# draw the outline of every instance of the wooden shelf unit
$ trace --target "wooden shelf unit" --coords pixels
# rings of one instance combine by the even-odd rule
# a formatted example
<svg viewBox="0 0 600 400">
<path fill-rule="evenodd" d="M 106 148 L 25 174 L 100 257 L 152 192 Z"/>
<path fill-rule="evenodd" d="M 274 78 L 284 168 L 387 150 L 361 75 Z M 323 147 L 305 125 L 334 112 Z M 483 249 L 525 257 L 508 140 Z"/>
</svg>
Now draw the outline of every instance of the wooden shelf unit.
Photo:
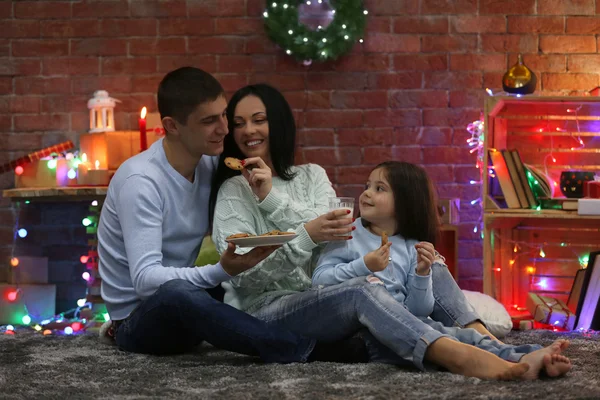
<svg viewBox="0 0 600 400">
<path fill-rule="evenodd" d="M 581 268 L 580 259 L 592 251 L 600 249 L 600 216 L 579 216 L 576 211 L 498 208 L 490 195 L 490 185 L 486 167 L 483 180 L 484 264 L 484 292 L 494 297 L 508 308 L 525 305 L 528 292 L 535 292 L 562 299 L 566 301 L 577 269 Z M 547 173 L 553 182 L 559 182 L 560 173 L 565 170 L 590 170 L 600 174 L 600 97 L 534 97 L 492 96 L 485 99 L 484 167 L 489 165 L 488 149 L 517 149 L 524 163 L 530 164 Z M 554 187 L 554 197 L 562 197 L 559 186 Z M 580 146 L 579 138 L 584 142 L 585 146 Z"/>
</svg>

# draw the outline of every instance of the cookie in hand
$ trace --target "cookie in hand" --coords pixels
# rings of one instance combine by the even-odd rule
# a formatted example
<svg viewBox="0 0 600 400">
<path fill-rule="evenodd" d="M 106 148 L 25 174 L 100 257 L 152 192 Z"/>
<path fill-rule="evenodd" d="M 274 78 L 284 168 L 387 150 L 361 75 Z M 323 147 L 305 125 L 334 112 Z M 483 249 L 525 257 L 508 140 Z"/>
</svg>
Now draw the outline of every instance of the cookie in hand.
<svg viewBox="0 0 600 400">
<path fill-rule="evenodd" d="M 241 160 L 238 159 L 233 157 L 226 157 L 224 160 L 225 165 L 230 168 L 234 170 L 241 170 L 244 168 Z"/>
<path fill-rule="evenodd" d="M 386 231 L 383 231 L 381 237 L 381 246 L 383 246 L 387 244 L 388 242 L 388 236 Z"/>
</svg>

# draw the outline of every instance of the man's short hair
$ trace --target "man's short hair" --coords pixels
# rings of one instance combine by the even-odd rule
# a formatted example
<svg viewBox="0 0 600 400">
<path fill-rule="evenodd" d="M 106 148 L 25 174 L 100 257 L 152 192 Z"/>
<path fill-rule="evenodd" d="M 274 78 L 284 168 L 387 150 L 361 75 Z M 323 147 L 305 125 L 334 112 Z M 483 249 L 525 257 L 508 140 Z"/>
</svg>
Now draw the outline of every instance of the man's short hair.
<svg viewBox="0 0 600 400">
<path fill-rule="evenodd" d="M 166 117 L 172 117 L 181 124 L 186 125 L 189 115 L 202 103 L 215 101 L 219 97 L 224 95 L 224 90 L 220 83 L 210 74 L 200 69 L 193 67 L 182 67 L 166 74 L 159 85 L 157 96 L 158 108 L 162 119 Z"/>
</svg>

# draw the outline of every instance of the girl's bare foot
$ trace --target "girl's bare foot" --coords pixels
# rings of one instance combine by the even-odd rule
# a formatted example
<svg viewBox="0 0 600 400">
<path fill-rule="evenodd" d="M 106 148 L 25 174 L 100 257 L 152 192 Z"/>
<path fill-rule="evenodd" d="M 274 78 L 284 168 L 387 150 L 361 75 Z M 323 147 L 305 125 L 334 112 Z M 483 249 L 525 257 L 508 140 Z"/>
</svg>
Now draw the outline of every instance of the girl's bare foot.
<svg viewBox="0 0 600 400">
<path fill-rule="evenodd" d="M 559 339 L 547 347 L 530 353 L 523 356 L 519 362 L 519 364 L 524 363 L 530 366 L 529 371 L 523 375 L 523 379 L 530 380 L 534 380 L 539 378 L 541 372 L 545 372 L 548 376 L 555 377 L 566 374 L 572 367 L 570 360 L 566 357 L 560 355 L 562 351 L 566 349 L 570 344 L 567 340 Z"/>
</svg>

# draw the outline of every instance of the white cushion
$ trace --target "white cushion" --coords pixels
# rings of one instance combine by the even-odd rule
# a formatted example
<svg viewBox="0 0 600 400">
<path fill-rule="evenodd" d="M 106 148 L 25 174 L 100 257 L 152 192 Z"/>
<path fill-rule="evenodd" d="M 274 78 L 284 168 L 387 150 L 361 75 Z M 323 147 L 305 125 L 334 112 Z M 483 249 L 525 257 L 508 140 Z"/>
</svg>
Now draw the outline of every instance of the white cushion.
<svg viewBox="0 0 600 400">
<path fill-rule="evenodd" d="M 496 300 L 490 296 L 479 292 L 463 290 L 463 292 L 469 302 L 481 318 L 485 325 L 492 334 L 498 338 L 501 338 L 507 335 L 511 330 L 513 326 L 511 318 L 504 306 Z"/>
</svg>

